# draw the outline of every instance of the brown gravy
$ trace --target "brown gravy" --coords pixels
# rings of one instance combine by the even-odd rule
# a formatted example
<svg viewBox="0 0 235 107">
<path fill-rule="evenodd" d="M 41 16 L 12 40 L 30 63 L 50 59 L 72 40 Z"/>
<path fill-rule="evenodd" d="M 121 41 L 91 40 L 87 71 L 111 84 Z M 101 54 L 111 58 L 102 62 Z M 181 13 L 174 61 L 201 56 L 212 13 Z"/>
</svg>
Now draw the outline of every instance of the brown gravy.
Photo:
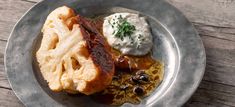
<svg viewBox="0 0 235 107">
<path fill-rule="evenodd" d="M 163 78 L 163 64 L 160 62 L 152 58 L 151 54 L 148 54 L 144 56 L 139 57 L 135 56 L 121 55 L 121 53 L 114 49 L 113 48 L 111 52 L 115 62 L 115 74 L 113 78 L 112 82 L 106 89 L 99 93 L 97 93 L 91 96 L 91 98 L 95 100 L 97 102 L 104 104 L 117 105 L 121 105 L 128 102 L 131 103 L 136 104 L 140 103 L 141 99 L 148 96 L 155 88 L 159 85 Z M 102 17 L 98 17 L 93 20 L 95 24 L 95 26 L 101 33 L 102 35 L 102 29 L 103 19 Z M 141 78 L 142 74 L 143 75 L 147 78 L 147 80 L 135 79 L 136 78 Z M 143 74 L 138 73 L 141 71 Z"/>
</svg>

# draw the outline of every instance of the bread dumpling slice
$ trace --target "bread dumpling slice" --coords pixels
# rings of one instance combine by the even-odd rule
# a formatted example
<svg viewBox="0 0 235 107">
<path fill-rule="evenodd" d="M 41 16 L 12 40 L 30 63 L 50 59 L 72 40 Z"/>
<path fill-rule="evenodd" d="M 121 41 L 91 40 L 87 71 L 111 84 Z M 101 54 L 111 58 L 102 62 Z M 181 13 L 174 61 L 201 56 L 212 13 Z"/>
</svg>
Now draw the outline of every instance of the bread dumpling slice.
<svg viewBox="0 0 235 107">
<path fill-rule="evenodd" d="M 111 83 L 114 72 L 114 63 L 111 55 L 109 46 L 101 34 L 97 30 L 96 28 L 92 28 L 93 24 L 88 20 L 82 17 L 76 15 L 73 10 L 65 6 L 56 9 L 49 14 L 42 29 L 43 36 L 40 48 L 39 49 L 36 54 L 36 57 L 39 64 L 40 70 L 44 79 L 48 82 L 49 88 L 54 91 L 65 91 L 71 93 L 77 93 L 79 92 L 88 95 L 98 92 L 104 89 Z"/>
</svg>

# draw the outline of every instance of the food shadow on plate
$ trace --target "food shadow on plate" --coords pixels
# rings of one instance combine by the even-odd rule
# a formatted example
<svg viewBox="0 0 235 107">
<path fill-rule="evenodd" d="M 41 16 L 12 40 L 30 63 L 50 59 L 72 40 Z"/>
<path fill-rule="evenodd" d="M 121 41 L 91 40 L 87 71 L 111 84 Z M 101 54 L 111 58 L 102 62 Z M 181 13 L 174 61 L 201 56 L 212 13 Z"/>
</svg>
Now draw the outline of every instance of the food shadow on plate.
<svg viewBox="0 0 235 107">
<path fill-rule="evenodd" d="M 145 15 L 133 10 L 117 7 L 98 9 L 96 9 L 100 11 L 93 11 L 96 7 L 91 7 L 93 8 L 76 9 L 77 13 L 81 13 L 83 15 L 87 17 L 94 17 L 103 15 L 107 15 L 113 13 L 120 12 L 124 12 L 137 13 L 145 17 L 146 17 L 148 23 L 149 23 L 152 35 L 153 35 L 153 39 L 154 43 L 152 50 L 152 54 L 155 59 L 160 61 L 163 63 L 164 67 L 164 75 L 162 83 L 154 90 L 151 95 L 146 98 L 145 97 L 139 105 L 139 106 L 144 105 L 151 103 L 151 99 L 153 99 L 157 97 L 160 97 L 164 90 L 165 90 L 169 87 L 172 82 L 174 75 L 176 75 L 176 72 L 170 72 L 175 70 L 178 65 L 177 64 L 178 57 L 177 46 L 173 45 L 174 43 L 175 45 L 174 40 L 171 34 L 155 19 L 150 16 L 145 16 Z M 35 40 L 34 43 L 32 59 L 33 59 L 33 64 L 32 64 L 35 76 L 35 77 L 43 90 L 52 98 L 59 103 L 63 105 L 71 107 L 75 107 L 78 105 L 84 107 L 89 106 L 85 103 L 83 102 L 88 102 L 90 106 L 99 104 L 98 105 L 103 107 L 105 105 L 94 102 L 90 97 L 82 94 L 77 94 L 75 95 L 69 94 L 65 92 L 54 92 L 50 90 L 47 83 L 43 78 L 38 65 L 36 58 L 36 52 L 40 46 L 42 38 L 41 34 L 39 34 Z M 128 105 L 130 106 L 134 104 L 127 103 L 123 105 Z M 110 106 L 111 105 L 107 105 L 105 106 Z"/>
</svg>

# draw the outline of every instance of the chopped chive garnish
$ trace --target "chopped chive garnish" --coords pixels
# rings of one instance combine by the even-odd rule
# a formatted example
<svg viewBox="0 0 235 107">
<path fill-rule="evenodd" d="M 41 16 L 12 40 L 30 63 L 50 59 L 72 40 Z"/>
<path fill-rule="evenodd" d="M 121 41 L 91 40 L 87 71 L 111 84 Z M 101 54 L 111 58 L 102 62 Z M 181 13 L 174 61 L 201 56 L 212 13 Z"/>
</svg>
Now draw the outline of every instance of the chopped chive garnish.
<svg viewBox="0 0 235 107">
<path fill-rule="evenodd" d="M 123 41 L 123 38 L 129 36 L 130 38 L 131 34 L 133 34 L 135 30 L 136 30 L 134 25 L 132 25 L 128 22 L 125 20 L 124 20 L 119 24 L 117 26 L 117 34 L 116 32 L 115 37 L 121 38 Z"/>
<path fill-rule="evenodd" d="M 125 19 L 121 16 L 123 15 L 119 15 L 118 20 L 119 21 L 115 21 L 113 18 L 114 23 L 113 21 L 112 25 L 109 19 L 109 23 L 112 27 L 113 29 L 115 25 L 117 28 L 116 32 L 115 29 L 112 34 L 116 36 L 114 37 L 121 38 L 119 39 L 123 40 L 125 36 L 126 38 L 127 36 L 131 38 L 131 36 L 134 32 L 136 30 L 135 26 L 130 23 Z"/>
</svg>

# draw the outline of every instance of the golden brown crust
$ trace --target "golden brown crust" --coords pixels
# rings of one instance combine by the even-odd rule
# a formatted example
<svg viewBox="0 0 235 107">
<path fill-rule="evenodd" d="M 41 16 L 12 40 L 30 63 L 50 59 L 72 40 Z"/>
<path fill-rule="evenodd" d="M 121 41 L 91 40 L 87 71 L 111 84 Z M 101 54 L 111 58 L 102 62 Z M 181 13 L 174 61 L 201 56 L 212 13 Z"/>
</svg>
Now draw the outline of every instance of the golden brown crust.
<svg viewBox="0 0 235 107">
<path fill-rule="evenodd" d="M 89 95 L 102 90 L 111 82 L 114 71 L 114 64 L 111 56 L 109 52 L 109 47 L 102 36 L 94 29 L 92 27 L 88 29 L 83 27 L 84 25 L 91 26 L 89 22 L 85 21 L 81 23 L 87 23 L 85 24 L 78 23 L 80 18 L 76 17 L 73 10 L 65 6 L 56 9 L 48 15 L 47 19 L 42 29 L 43 37 L 41 45 L 39 49 L 36 54 L 37 60 L 39 64 L 41 72 L 44 78 L 48 83 L 49 87 L 54 91 L 66 91 L 70 93 L 75 93 L 80 92 Z"/>
<path fill-rule="evenodd" d="M 96 69 L 100 72 L 100 76 L 96 76 L 99 78 L 97 78 L 92 81 L 90 81 L 90 87 L 88 90 L 93 88 L 96 87 L 100 87 L 101 91 L 102 90 L 111 82 L 113 74 L 114 74 L 114 63 L 112 57 L 110 53 L 110 49 L 111 49 L 108 44 L 105 40 L 103 36 L 99 33 L 97 29 L 91 26 L 94 26 L 92 22 L 85 18 L 81 16 L 77 16 L 83 38 L 86 42 L 87 47 L 89 54 L 97 68 Z M 104 81 L 102 85 L 98 82 L 96 81 Z"/>
<path fill-rule="evenodd" d="M 111 48 L 105 40 L 104 38 L 95 27 L 91 27 L 95 25 L 90 21 L 88 19 L 84 18 L 83 17 L 78 15 L 77 17 L 78 19 L 78 23 L 80 24 L 81 32 L 83 36 L 83 38 L 86 42 L 87 44 L 87 48 L 94 62 L 99 69 L 103 72 L 108 72 L 113 70 L 114 66 L 111 54 L 110 55 Z"/>
</svg>

